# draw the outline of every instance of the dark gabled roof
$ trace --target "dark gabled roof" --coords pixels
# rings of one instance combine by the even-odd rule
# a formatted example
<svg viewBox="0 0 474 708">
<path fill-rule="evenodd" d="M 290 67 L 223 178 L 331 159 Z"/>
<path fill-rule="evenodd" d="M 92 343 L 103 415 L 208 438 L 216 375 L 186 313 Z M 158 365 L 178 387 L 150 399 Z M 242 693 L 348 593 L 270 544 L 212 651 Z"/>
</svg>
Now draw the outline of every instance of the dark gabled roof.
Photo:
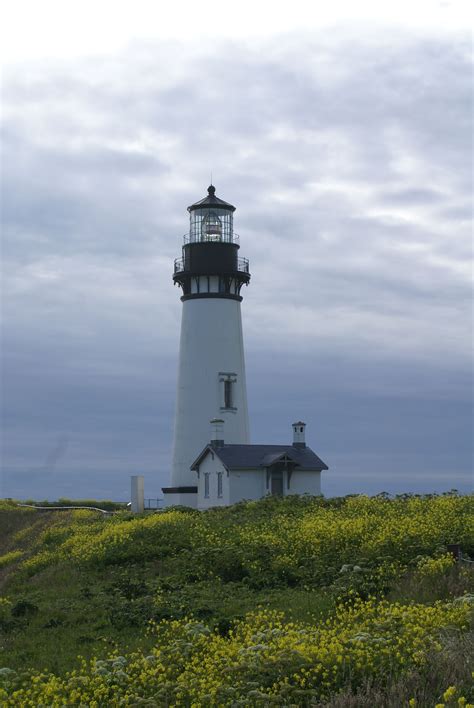
<svg viewBox="0 0 474 708">
<path fill-rule="evenodd" d="M 215 188 L 212 184 L 208 188 L 208 196 L 197 202 L 191 205 L 187 208 L 188 212 L 198 209 L 209 207 L 210 208 L 214 207 L 215 208 L 224 209 L 230 211 L 235 211 L 236 207 L 215 196 Z"/>
<path fill-rule="evenodd" d="M 208 452 L 212 452 L 218 456 L 227 469 L 251 469 L 268 467 L 276 462 L 285 455 L 293 461 L 299 470 L 319 471 L 328 469 L 327 465 L 308 447 L 296 447 L 292 445 L 225 445 L 219 446 L 207 445 L 190 468 L 193 470 L 197 468 Z"/>
</svg>

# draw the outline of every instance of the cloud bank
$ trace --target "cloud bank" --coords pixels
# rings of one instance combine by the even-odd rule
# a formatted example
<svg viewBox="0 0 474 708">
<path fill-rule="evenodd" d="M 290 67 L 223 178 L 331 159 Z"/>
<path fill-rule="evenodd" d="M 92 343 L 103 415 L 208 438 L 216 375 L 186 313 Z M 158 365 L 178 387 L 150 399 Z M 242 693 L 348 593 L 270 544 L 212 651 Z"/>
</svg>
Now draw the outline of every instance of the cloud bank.
<svg viewBox="0 0 474 708">
<path fill-rule="evenodd" d="M 204 195 L 212 172 L 218 195 L 236 205 L 236 230 L 241 236 L 241 253 L 250 259 L 252 279 L 244 294 L 243 313 L 253 442 L 281 442 L 289 439 L 294 416 L 307 420 L 309 442 L 331 468 L 323 484 L 325 493 L 470 489 L 472 471 L 468 429 L 472 422 L 471 393 L 471 94 L 467 38 L 448 39 L 398 31 L 356 32 L 344 26 L 337 31 L 288 34 L 265 40 L 189 43 L 140 41 L 113 55 L 28 64 L 6 71 L 4 84 L 3 229 L 3 495 L 22 497 L 94 496 L 127 499 L 129 474 L 145 473 L 147 496 L 157 497 L 169 474 L 180 315 L 179 293 L 171 283 L 172 260 L 180 254 L 182 234 L 187 231 L 186 206 Z"/>
</svg>

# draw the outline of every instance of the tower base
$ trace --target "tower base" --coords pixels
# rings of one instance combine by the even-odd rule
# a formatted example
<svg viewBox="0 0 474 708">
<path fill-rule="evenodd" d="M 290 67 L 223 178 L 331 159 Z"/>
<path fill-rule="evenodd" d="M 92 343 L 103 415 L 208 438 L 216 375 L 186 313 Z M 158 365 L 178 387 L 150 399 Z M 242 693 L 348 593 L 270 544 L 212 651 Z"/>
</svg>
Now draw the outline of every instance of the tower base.
<svg viewBox="0 0 474 708">
<path fill-rule="evenodd" d="M 161 488 L 164 496 L 164 508 L 179 505 L 185 506 L 193 508 L 197 508 L 197 492 L 198 490 L 197 486 L 180 486 L 176 487 L 171 487 Z"/>
</svg>

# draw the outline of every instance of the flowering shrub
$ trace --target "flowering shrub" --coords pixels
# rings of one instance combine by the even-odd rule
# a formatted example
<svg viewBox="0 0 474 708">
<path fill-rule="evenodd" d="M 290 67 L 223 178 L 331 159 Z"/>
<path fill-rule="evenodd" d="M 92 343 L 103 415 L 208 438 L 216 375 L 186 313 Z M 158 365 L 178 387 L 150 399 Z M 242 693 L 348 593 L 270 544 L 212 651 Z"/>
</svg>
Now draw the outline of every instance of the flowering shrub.
<svg viewBox="0 0 474 708">
<path fill-rule="evenodd" d="M 444 575 L 446 571 L 452 567 L 456 562 L 453 555 L 451 553 L 447 553 L 434 558 L 426 557 L 420 559 L 416 568 L 416 574 L 421 577 L 435 578 Z"/>
<path fill-rule="evenodd" d="M 155 626 L 156 646 L 148 656 L 136 653 L 126 656 L 113 655 L 105 660 L 83 661 L 80 669 L 70 672 L 64 677 L 35 672 L 19 675 L 8 669 L 0 670 L 0 704 L 7 706 L 68 705 L 109 706 L 130 706 L 147 700 L 159 705 L 194 706 L 247 705 L 307 705 L 326 698 L 346 686 L 356 687 L 365 681 L 403 674 L 408 669 L 422 669 L 430 652 L 440 650 L 439 636 L 442 631 L 462 632 L 468 628 L 469 608 L 467 604 L 437 603 L 431 606 L 356 600 L 351 603 L 341 604 L 331 618 L 314 626 L 297 623 L 284 623 L 281 614 L 267 611 L 257 612 L 238 622 L 226 637 L 210 631 L 205 625 L 190 619 L 161 623 Z"/>
<path fill-rule="evenodd" d="M 337 500 L 297 497 L 279 499 L 274 497 L 201 513 L 190 510 L 173 509 L 145 516 L 131 516 L 125 513 L 102 519 L 89 512 L 72 512 L 66 525 L 64 516 L 38 538 L 33 554 L 24 564 L 30 573 L 63 559 L 71 560 L 79 564 L 115 564 L 155 559 L 164 562 L 170 558 L 196 580 L 218 578 L 224 581 L 243 581 L 254 587 L 285 585 L 327 585 L 337 580 L 342 586 L 364 586 L 366 595 L 375 590 L 377 584 L 382 588 L 419 556 L 435 556 L 450 543 L 460 543 L 464 553 L 474 552 L 474 497 L 447 495 L 427 498 L 413 497 L 391 500 L 358 496 Z M 450 561 L 446 555 L 420 563 L 419 573 L 441 573 Z M 349 566 L 351 573 L 342 580 L 340 569 Z"/>
<path fill-rule="evenodd" d="M 23 551 L 17 550 L 6 553 L 0 557 L 0 569 L 9 565 L 17 560 L 23 556 Z"/>
<path fill-rule="evenodd" d="M 2 589 L 10 597 L 0 600 L 0 619 L 7 666 L 0 668 L 0 706 L 131 705 L 221 706 L 315 705 L 328 699 L 336 702 L 374 688 L 374 705 L 382 705 L 384 694 L 391 686 L 400 705 L 455 706 L 473 703 L 465 674 L 473 636 L 466 629 L 473 604 L 471 563 L 456 563 L 445 550 L 448 543 L 459 543 L 466 557 L 474 552 L 474 497 L 446 495 L 429 497 L 373 498 L 358 496 L 327 500 L 308 497 L 270 498 L 202 512 L 178 508 L 138 516 L 123 512 L 104 518 L 86 510 L 33 514 L 21 530 L 15 515 L 4 563 L 15 562 Z M 121 647 L 122 655 L 101 656 L 103 645 Z M 59 597 L 51 603 L 50 584 L 59 583 Z M 78 669 L 76 657 L 79 650 L 94 660 L 84 660 Z M 31 668 L 48 666 L 53 673 L 24 668 L 25 655 Z M 32 583 L 27 576 L 46 571 Z M 57 646 L 62 646 L 61 662 L 57 660 Z M 434 675 L 428 690 L 423 682 Z M 141 646 L 142 653 L 128 653 Z M 440 597 L 450 601 L 433 603 Z"/>
<path fill-rule="evenodd" d="M 435 708 L 447 708 L 456 706 L 462 708 L 474 708 L 474 704 L 467 702 L 466 696 L 461 695 L 457 687 L 452 685 L 447 688 L 443 693 L 443 703 L 437 703 Z M 413 702 L 410 702 L 410 706 L 415 706 L 418 704 L 412 698 Z M 472 677 L 474 680 L 474 672 Z"/>
<path fill-rule="evenodd" d="M 0 511 L 5 511 L 20 510 L 24 512 L 28 511 L 28 510 L 24 508 L 18 507 L 17 502 L 12 499 L 7 498 L 3 499 L 0 499 Z"/>
</svg>

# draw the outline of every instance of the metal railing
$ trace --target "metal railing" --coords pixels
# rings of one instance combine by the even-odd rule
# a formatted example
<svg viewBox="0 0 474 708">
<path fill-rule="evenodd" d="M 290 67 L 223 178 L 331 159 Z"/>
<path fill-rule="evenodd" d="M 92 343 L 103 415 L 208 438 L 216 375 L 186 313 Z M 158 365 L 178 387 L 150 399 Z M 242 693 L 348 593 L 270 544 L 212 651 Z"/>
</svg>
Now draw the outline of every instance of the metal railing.
<svg viewBox="0 0 474 708">
<path fill-rule="evenodd" d="M 249 274 L 249 259 L 242 257 L 237 258 L 237 271 Z M 182 272 L 186 270 L 183 256 L 175 259 L 174 264 L 174 274 Z"/>
<path fill-rule="evenodd" d="M 148 499 L 144 499 L 144 508 L 147 509 L 159 509 L 163 508 L 163 504 L 164 500 L 163 498 L 150 498 Z"/>
<path fill-rule="evenodd" d="M 239 244 L 240 240 L 240 237 L 237 233 L 233 232 L 231 238 L 222 237 L 217 235 L 213 236 L 209 236 L 205 238 L 199 238 L 191 237 L 190 233 L 183 234 L 183 241 L 185 245 L 189 243 L 201 243 L 214 242 L 231 243 L 235 243 Z"/>
<path fill-rule="evenodd" d="M 243 257 L 239 257 L 238 260 L 238 271 L 241 272 L 249 273 L 249 261 L 248 259 Z"/>
<path fill-rule="evenodd" d="M 99 512 L 105 515 L 108 515 L 117 513 L 117 510 L 107 510 L 101 509 L 97 507 L 87 506 L 41 506 L 26 504 L 19 503 L 18 506 L 22 507 L 35 509 L 41 511 L 57 511 L 80 510 L 87 510 Z"/>
</svg>

